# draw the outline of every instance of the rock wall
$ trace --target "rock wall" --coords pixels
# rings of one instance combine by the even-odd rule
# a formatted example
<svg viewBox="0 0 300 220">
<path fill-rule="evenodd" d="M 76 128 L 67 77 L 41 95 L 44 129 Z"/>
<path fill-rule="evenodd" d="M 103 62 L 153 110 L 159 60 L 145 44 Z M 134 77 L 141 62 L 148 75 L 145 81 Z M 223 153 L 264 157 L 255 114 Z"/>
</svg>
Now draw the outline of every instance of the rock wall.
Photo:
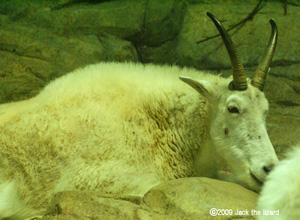
<svg viewBox="0 0 300 220">
<path fill-rule="evenodd" d="M 202 70 L 207 70 L 226 76 L 231 74 L 230 60 L 220 37 L 210 38 L 218 33 L 216 28 L 206 15 L 207 10 L 216 15 L 223 23 L 225 27 L 231 27 L 246 18 L 257 5 L 258 1 L 189 1 L 195 3 L 190 5 L 187 1 L 171 0 L 85 0 L 61 0 L 57 1 L 47 0 L 5 0 L 0 2 L 0 103 L 22 100 L 34 96 L 50 81 L 77 68 L 102 61 L 126 61 L 187 66 Z M 266 95 L 270 102 L 270 112 L 267 125 L 271 140 L 280 158 L 284 157 L 285 153 L 289 146 L 299 141 L 300 103 L 300 43 L 299 39 L 300 25 L 298 21 L 300 14 L 298 2 L 294 1 L 290 4 L 285 5 L 280 1 L 266 1 L 259 5 L 259 10 L 243 23 L 229 32 L 236 46 L 249 78 L 253 74 L 264 53 L 271 31 L 268 20 L 272 18 L 276 21 L 279 31 L 279 38 L 276 51 L 265 89 Z M 221 198 L 215 204 L 223 200 L 227 202 L 230 193 L 238 192 L 234 201 L 243 209 L 254 206 L 255 200 L 253 195 L 240 187 L 233 184 L 216 182 L 200 178 L 187 181 L 185 185 L 198 180 L 202 187 L 199 192 L 190 186 L 189 191 L 170 192 L 168 187 L 159 192 L 154 189 L 142 198 L 126 199 L 117 197 L 89 194 L 85 192 L 67 192 L 58 195 L 49 211 L 50 215 L 56 215 L 55 219 L 74 219 L 78 216 L 84 219 L 105 215 L 105 219 L 114 219 L 121 215 L 123 219 L 165 219 L 177 217 L 183 219 L 208 219 L 208 208 L 214 204 L 212 198 Z M 81 202 L 83 207 L 89 206 L 96 209 L 100 203 L 103 210 L 94 214 L 77 214 L 78 204 L 73 201 Z M 223 188 L 220 197 L 211 191 L 220 184 Z M 238 197 L 241 189 L 250 203 L 242 200 L 244 196 Z M 189 201 L 183 194 L 195 192 Z M 220 216 L 215 219 L 230 219 L 225 216 Z M 77 208 L 69 209 L 75 203 Z M 181 184 L 179 179 L 177 184 L 175 188 Z M 79 199 L 84 194 L 85 200 Z M 197 203 L 199 199 L 206 202 Z M 215 207 L 227 208 L 221 205 Z M 121 207 L 127 207 L 125 211 Z M 180 196 L 176 196 L 180 192 Z"/>
</svg>

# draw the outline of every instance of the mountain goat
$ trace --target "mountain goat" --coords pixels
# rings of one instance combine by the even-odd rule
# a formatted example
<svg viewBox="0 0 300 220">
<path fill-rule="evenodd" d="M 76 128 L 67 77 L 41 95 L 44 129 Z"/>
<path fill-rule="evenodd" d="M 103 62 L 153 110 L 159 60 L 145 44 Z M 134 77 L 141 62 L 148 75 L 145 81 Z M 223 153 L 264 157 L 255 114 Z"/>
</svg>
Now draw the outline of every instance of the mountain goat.
<svg viewBox="0 0 300 220">
<path fill-rule="evenodd" d="M 265 78 L 275 49 L 277 38 L 277 30 L 275 22 L 271 20 L 272 32 L 267 51 L 252 80 L 248 80 L 231 39 L 221 23 L 212 15 L 208 13 L 218 29 L 229 53 L 233 68 L 233 79 L 226 79 L 207 73 L 185 68 L 127 63 L 102 63 L 79 69 L 52 82 L 37 96 L 28 100 L 0 105 L 0 218 L 13 219 L 31 218 L 42 214 L 55 192 L 67 190 L 95 190 L 107 193 L 142 195 L 155 185 L 173 179 L 191 176 L 203 176 L 233 181 L 255 191 L 259 190 L 268 173 L 278 160 L 266 130 L 265 119 L 268 109 L 268 103 L 263 92 Z M 220 167 L 224 165 L 230 169 L 233 175 L 219 175 Z"/>
<path fill-rule="evenodd" d="M 267 178 L 265 183 L 262 189 L 261 194 L 258 201 L 258 208 L 261 212 L 261 215 L 257 217 L 260 220 L 274 219 L 281 220 L 287 219 L 290 220 L 298 220 L 300 217 L 300 152 L 300 145 L 289 153 L 288 158 L 280 162 L 270 174 Z"/>
</svg>

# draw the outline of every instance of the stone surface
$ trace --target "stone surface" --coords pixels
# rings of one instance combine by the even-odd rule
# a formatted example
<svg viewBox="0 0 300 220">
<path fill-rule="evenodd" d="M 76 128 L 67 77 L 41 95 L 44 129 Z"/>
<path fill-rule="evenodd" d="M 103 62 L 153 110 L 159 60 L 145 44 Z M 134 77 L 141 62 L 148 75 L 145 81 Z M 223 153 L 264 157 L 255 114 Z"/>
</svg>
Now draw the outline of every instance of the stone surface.
<svg viewBox="0 0 300 220">
<path fill-rule="evenodd" d="M 77 219 L 81 218 L 90 219 L 129 219 L 136 215 L 137 210 L 142 209 L 139 205 L 132 202 L 127 197 L 128 201 L 122 198 L 114 197 L 111 195 L 101 195 L 95 192 L 87 192 L 70 191 L 66 192 L 63 192 L 56 195 L 53 202 L 49 209 L 48 214 L 46 220 L 49 216 L 53 216 L 66 219 L 72 218 Z M 132 201 L 137 201 L 133 199 Z"/>
<path fill-rule="evenodd" d="M 138 45 L 159 46 L 164 43 L 175 39 L 180 30 L 183 20 L 186 6 L 183 2 L 174 0 L 165 1 L 157 0 L 152 1 L 148 1 L 145 9 L 144 20 L 143 28 L 141 33 L 136 37 L 134 41 L 136 41 Z"/>
<path fill-rule="evenodd" d="M 83 192 L 73 191 L 58 193 L 49 208 L 48 213 L 42 220 L 66 219 L 139 219 L 141 220 L 154 219 L 160 220 L 167 219 L 211 219 L 210 208 L 233 210 L 233 215 L 222 215 L 214 217 L 214 219 L 255 219 L 250 210 L 255 210 L 257 194 L 242 187 L 236 184 L 222 181 L 205 178 L 185 178 L 167 182 L 153 188 L 142 198 L 138 197 L 106 195 L 100 194 L 96 192 Z M 237 210 L 244 211 L 248 211 L 249 214 L 236 214 Z"/>
<path fill-rule="evenodd" d="M 0 102 L 22 99 L 33 96 L 50 80 L 78 67 L 104 60 L 111 60 L 122 61 L 126 60 L 146 62 L 176 64 L 204 70 L 213 70 L 228 75 L 231 71 L 230 61 L 220 37 L 204 41 L 208 37 L 215 35 L 217 31 L 213 24 L 205 14 L 209 11 L 217 15 L 226 27 L 230 27 L 245 18 L 258 3 L 251 1 L 241 1 L 234 4 L 230 1 L 222 4 L 218 0 L 212 3 L 205 1 L 190 1 L 199 4 L 187 4 L 188 1 L 177 1 L 173 0 L 163 1 L 134 0 L 130 1 L 85 1 L 81 0 L 65 1 L 16 1 L 8 0 L 0 3 L 1 20 L 0 53 L 7 52 L 2 56 L 11 59 L 2 61 L 1 66 L 2 84 L 7 84 L 6 79 L 12 89 L 4 88 L 4 98 L 0 96 Z M 272 18 L 277 21 L 279 32 L 279 39 L 277 49 L 272 64 L 271 75 L 299 82 L 299 60 L 298 56 L 300 48 L 298 41 L 298 8 L 294 5 L 288 5 L 288 14 L 284 15 L 281 2 L 271 1 L 263 4 L 261 9 L 252 20 L 247 21 L 244 25 L 229 32 L 232 36 L 242 61 L 245 65 L 247 73 L 251 77 L 265 50 L 270 34 L 270 26 L 267 21 Z M 22 84 L 26 85 L 33 80 L 32 89 L 28 86 L 20 91 L 16 88 L 19 81 L 9 79 L 6 75 L 16 67 L 11 67 L 12 63 L 22 63 L 21 71 L 24 79 L 29 78 Z M 293 89 L 299 94 L 299 85 L 294 85 Z M 35 64 L 41 60 L 42 64 Z"/>
<path fill-rule="evenodd" d="M 230 69 L 231 67 L 225 47 L 220 37 L 212 38 L 214 39 L 203 41 L 207 38 L 216 35 L 218 32 L 211 21 L 206 15 L 207 11 L 211 12 L 217 16 L 222 22 L 226 29 L 246 18 L 258 2 L 248 1 L 242 1 L 224 8 L 225 4 L 198 4 L 188 8 L 178 40 L 178 45 L 176 49 L 177 58 L 177 62 L 182 65 L 188 64 L 199 69 L 212 69 L 216 70 L 225 68 Z M 273 65 L 280 66 L 287 66 L 299 63 L 299 58 L 298 56 L 300 48 L 297 41 L 297 34 L 299 29 L 299 25 L 295 20 L 299 12 L 297 7 L 289 6 L 289 16 L 285 16 L 281 10 L 282 4 L 275 2 L 269 2 L 264 4 L 261 10 L 255 15 L 253 19 L 245 23 L 241 28 L 234 29 L 228 33 L 232 36 L 233 41 L 236 45 L 242 62 L 247 67 L 257 66 L 263 55 L 267 45 L 271 32 L 271 28 L 268 22 L 271 18 L 276 21 L 279 31 L 279 39 L 273 61 Z M 203 42 L 197 44 L 198 40 Z"/>
<path fill-rule="evenodd" d="M 239 210 L 246 210 L 250 211 L 255 209 L 256 206 L 257 194 L 244 188 L 239 185 L 232 183 L 216 180 L 205 178 L 185 178 L 167 182 L 153 188 L 143 197 L 142 204 L 146 205 L 153 210 L 161 214 L 173 215 L 179 218 L 200 219 L 207 219 L 211 218 L 210 211 L 212 208 L 221 209 L 231 209 L 234 213 L 229 216 L 217 216 L 216 219 L 239 218 L 247 218 L 252 217 L 251 213 L 248 215 L 234 214 Z"/>
<path fill-rule="evenodd" d="M 0 73 L 0 79 L 1 93 L 0 102 L 14 101 L 28 98 L 37 94 L 40 89 L 46 85 L 49 81 L 75 69 L 86 65 L 103 61 L 138 61 L 138 56 L 134 47 L 130 41 L 123 40 L 109 35 L 100 37 L 93 35 L 83 35 L 78 38 L 69 38 L 57 35 L 50 30 L 46 30 L 34 27 L 27 27 L 17 24 L 13 24 L 0 30 L 0 53 L 2 58 L 0 61 L 1 68 Z"/>
</svg>

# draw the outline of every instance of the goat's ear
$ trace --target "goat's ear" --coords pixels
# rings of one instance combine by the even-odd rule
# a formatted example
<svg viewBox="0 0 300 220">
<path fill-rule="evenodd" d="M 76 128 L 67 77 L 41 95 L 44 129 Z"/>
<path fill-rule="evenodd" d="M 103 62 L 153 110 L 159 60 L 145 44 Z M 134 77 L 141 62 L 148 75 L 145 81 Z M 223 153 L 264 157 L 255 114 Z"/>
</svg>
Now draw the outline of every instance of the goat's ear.
<svg viewBox="0 0 300 220">
<path fill-rule="evenodd" d="M 205 97 L 210 98 L 215 95 L 215 90 L 212 84 L 213 83 L 211 83 L 207 81 L 198 80 L 183 76 L 179 76 L 179 79 L 191 86 L 193 88 Z"/>
</svg>

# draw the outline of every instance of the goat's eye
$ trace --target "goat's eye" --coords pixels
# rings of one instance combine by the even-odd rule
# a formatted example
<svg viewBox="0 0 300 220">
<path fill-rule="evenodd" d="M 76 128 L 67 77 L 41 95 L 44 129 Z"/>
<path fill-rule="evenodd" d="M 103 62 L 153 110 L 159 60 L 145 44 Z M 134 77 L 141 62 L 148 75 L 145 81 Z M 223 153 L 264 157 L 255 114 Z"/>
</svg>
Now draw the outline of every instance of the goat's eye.
<svg viewBox="0 0 300 220">
<path fill-rule="evenodd" d="M 229 106 L 228 109 L 229 112 L 232 113 L 239 113 L 239 112 L 238 108 L 233 106 Z"/>
</svg>

